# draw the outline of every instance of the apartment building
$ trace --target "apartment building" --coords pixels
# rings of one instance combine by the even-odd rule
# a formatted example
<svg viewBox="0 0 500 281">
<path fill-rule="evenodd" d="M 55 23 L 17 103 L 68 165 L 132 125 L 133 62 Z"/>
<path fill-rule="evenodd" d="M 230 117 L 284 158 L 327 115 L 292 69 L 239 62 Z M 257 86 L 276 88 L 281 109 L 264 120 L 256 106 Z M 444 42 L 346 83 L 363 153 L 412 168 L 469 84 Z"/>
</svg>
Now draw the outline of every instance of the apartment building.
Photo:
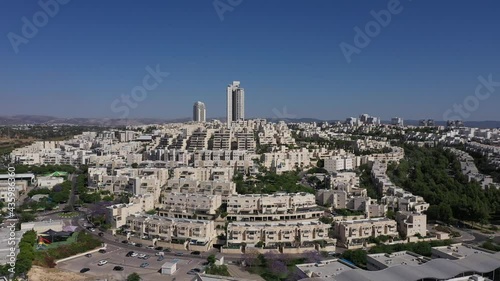
<svg viewBox="0 0 500 281">
<path fill-rule="evenodd" d="M 324 159 L 324 168 L 330 173 L 347 170 L 352 170 L 358 166 L 357 163 L 360 161 L 357 161 L 356 156 L 352 155 L 341 155 L 337 156 L 334 156 L 330 158 Z"/>
<path fill-rule="evenodd" d="M 237 132 L 235 135 L 237 142 L 237 149 L 241 151 L 244 151 L 255 152 L 256 144 L 254 134 L 252 130 L 244 129 L 244 130 Z"/>
<path fill-rule="evenodd" d="M 395 187 L 393 186 L 388 188 L 386 192 L 386 196 L 382 197 L 381 202 L 389 207 L 388 208 L 393 210 L 408 211 L 424 212 L 429 208 L 430 204 L 424 201 L 423 197 L 414 195 L 412 193 L 405 191 L 401 188 Z"/>
<path fill-rule="evenodd" d="M 311 155 L 307 149 L 303 148 L 294 150 L 264 153 L 264 157 L 263 166 L 269 169 L 274 170 L 278 173 L 295 170 L 298 167 L 306 167 L 311 165 Z"/>
<path fill-rule="evenodd" d="M 377 237 L 382 235 L 395 237 L 398 236 L 397 225 L 396 221 L 386 218 L 371 218 L 367 219 L 346 221 L 339 221 L 334 224 L 336 234 L 339 239 L 339 241 L 344 247 L 349 248 L 363 247 L 363 246 L 370 237 Z"/>
<path fill-rule="evenodd" d="M 340 189 L 345 190 L 348 192 L 352 192 L 353 189 L 358 189 L 360 186 L 360 179 L 355 172 L 332 172 L 332 174 L 328 179 L 329 186 L 334 189 Z"/>
<path fill-rule="evenodd" d="M 427 216 L 421 213 L 404 211 L 399 211 L 396 215 L 396 220 L 398 224 L 398 228 L 399 232 L 403 234 L 406 237 L 412 237 L 418 235 L 425 237 L 427 234 Z"/>
<path fill-rule="evenodd" d="M 228 224 L 227 231 L 228 238 L 227 241 L 228 244 L 240 244 L 244 243 L 249 246 L 254 246 L 261 241 L 266 246 L 276 245 L 278 243 L 284 243 L 296 247 L 308 242 L 313 242 L 319 240 L 325 240 L 329 239 L 328 232 L 331 226 L 317 221 L 308 221 L 296 222 L 285 221 L 281 222 L 232 222 Z"/>
<path fill-rule="evenodd" d="M 165 192 L 161 199 L 160 211 L 158 213 L 159 216 L 179 218 L 192 218 L 194 215 L 198 218 L 211 218 L 215 215 L 217 210 L 222 204 L 222 195 L 211 195 L 191 193 Z"/>
<path fill-rule="evenodd" d="M 228 197 L 236 193 L 236 184 L 231 181 L 203 181 L 180 179 L 172 179 L 167 182 L 167 186 L 165 187 L 164 192 L 175 192 L 187 194 L 221 195 L 223 202 L 227 202 Z"/>
<path fill-rule="evenodd" d="M 208 220 L 195 220 L 189 219 L 167 218 L 154 215 L 148 215 L 134 214 L 128 216 L 126 222 L 128 232 L 139 237 L 145 237 L 151 239 L 157 239 L 157 241 L 172 242 L 189 239 L 193 243 L 204 245 L 211 242 L 216 236 L 214 221 Z"/>
<path fill-rule="evenodd" d="M 191 152 L 208 149 L 208 143 L 210 138 L 212 134 L 212 132 L 207 130 L 203 128 L 198 128 L 198 129 L 194 131 L 188 141 L 187 148 L 188 151 Z"/>
<path fill-rule="evenodd" d="M 230 150 L 233 148 L 231 147 L 232 141 L 232 134 L 231 130 L 223 128 L 223 129 L 219 130 L 214 133 L 213 146 L 212 150 Z"/>
<path fill-rule="evenodd" d="M 234 169 L 230 168 L 202 168 L 184 167 L 180 167 L 173 170 L 173 175 L 172 179 L 184 179 L 189 180 L 208 181 L 212 180 L 217 181 L 232 181 L 234 174 Z"/>
<path fill-rule="evenodd" d="M 127 217 L 130 215 L 138 213 L 143 213 L 154 209 L 155 207 L 154 201 L 155 201 L 154 197 L 148 193 L 147 195 L 135 196 L 131 197 L 128 204 L 117 204 L 107 207 L 106 212 L 106 222 L 111 225 L 111 229 L 116 229 L 121 227 L 125 225 Z"/>
<path fill-rule="evenodd" d="M 315 197 L 313 194 L 301 193 L 288 194 L 284 193 L 277 193 L 272 195 L 264 194 L 236 195 L 228 197 L 227 204 L 228 220 L 239 221 L 265 221 L 288 220 L 295 220 L 319 218 L 323 215 L 324 211 L 318 208 L 315 201 Z"/>
</svg>

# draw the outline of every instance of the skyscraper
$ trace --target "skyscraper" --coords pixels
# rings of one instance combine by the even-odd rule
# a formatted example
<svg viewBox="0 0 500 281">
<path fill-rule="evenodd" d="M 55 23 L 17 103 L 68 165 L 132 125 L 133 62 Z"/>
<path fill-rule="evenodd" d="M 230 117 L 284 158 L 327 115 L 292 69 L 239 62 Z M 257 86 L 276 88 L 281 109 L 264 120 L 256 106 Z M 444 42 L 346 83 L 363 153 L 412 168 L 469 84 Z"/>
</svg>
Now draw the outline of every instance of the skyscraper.
<svg viewBox="0 0 500 281">
<path fill-rule="evenodd" d="M 197 101 L 193 106 L 193 121 L 198 122 L 206 122 L 206 108 L 204 103 L 199 101 Z"/>
<path fill-rule="evenodd" d="M 244 89 L 240 87 L 240 82 L 234 80 L 232 84 L 228 85 L 227 90 L 227 119 L 228 125 L 232 121 L 244 120 Z"/>
</svg>

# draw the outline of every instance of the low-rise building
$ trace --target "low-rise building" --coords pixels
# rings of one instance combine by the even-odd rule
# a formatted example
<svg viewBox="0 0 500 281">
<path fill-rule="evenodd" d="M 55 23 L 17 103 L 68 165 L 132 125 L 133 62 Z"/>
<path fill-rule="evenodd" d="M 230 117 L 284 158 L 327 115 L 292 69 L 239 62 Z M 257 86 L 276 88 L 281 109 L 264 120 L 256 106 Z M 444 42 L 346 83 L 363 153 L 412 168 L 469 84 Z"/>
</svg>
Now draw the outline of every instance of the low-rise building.
<svg viewBox="0 0 500 281">
<path fill-rule="evenodd" d="M 64 178 L 60 177 L 52 177 L 48 176 L 50 177 L 38 177 L 37 180 L 37 187 L 44 188 L 51 188 L 58 184 L 60 184 L 64 182 Z"/>
<path fill-rule="evenodd" d="M 409 265 L 411 266 L 420 265 L 430 260 L 430 259 L 414 253 L 407 251 L 402 251 L 389 254 L 385 253 L 375 254 L 371 254 L 367 256 L 367 269 L 373 271 L 382 270 L 390 267 L 402 265 Z"/>
<path fill-rule="evenodd" d="M 425 237 L 427 233 L 427 216 L 421 213 L 404 211 L 399 211 L 396 216 L 396 220 L 398 223 L 398 230 L 406 237 L 410 237 L 418 235 Z"/>
<path fill-rule="evenodd" d="M 107 207 L 106 218 L 106 222 L 111 225 L 111 229 L 116 229 L 126 225 L 126 221 L 127 217 L 133 214 L 143 213 L 155 209 L 154 198 L 150 193 L 145 195 L 131 197 L 128 204 L 117 204 Z"/>
<path fill-rule="evenodd" d="M 375 238 L 382 235 L 394 237 L 398 236 L 397 225 L 396 221 L 386 218 L 372 218 L 368 219 L 345 221 L 339 221 L 334 224 L 336 234 L 339 239 L 339 242 L 347 248 L 363 247 L 367 242 L 370 237 Z"/>
<path fill-rule="evenodd" d="M 305 244 L 320 240 L 325 240 L 329 239 L 328 235 L 328 231 L 331 227 L 330 225 L 322 223 L 318 221 L 306 221 L 296 222 L 285 221 L 281 222 L 232 222 L 228 224 L 227 233 L 228 235 L 227 244 L 240 244 L 244 243 L 249 246 L 254 246 L 260 242 L 261 243 L 266 246 L 272 246 L 281 243 L 294 247 L 298 247 Z"/>
<path fill-rule="evenodd" d="M 463 259 L 470 256 L 473 257 L 476 255 L 490 255 L 490 252 L 484 249 L 461 243 L 458 243 L 447 246 L 433 247 L 431 251 L 432 253 L 432 258 L 441 258 L 445 259 L 456 260 Z"/>
<path fill-rule="evenodd" d="M 291 194 L 283 193 L 270 194 L 265 194 L 233 195 L 228 198 L 227 203 L 228 220 L 237 221 L 266 221 L 289 220 L 301 220 L 317 218 L 321 217 L 325 212 L 316 206 L 315 195 L 306 193 L 293 193 Z"/>
<path fill-rule="evenodd" d="M 217 210 L 222 205 L 222 199 L 221 195 L 210 195 L 191 193 L 184 193 L 173 192 L 169 193 L 164 193 L 161 200 L 161 209 L 158 214 L 162 216 L 180 218 L 192 218 L 195 214 L 197 218 L 209 218 L 211 217 L 206 215 L 215 215 Z"/>
<path fill-rule="evenodd" d="M 189 240 L 193 243 L 199 245 L 205 245 L 213 240 L 217 236 L 214 221 L 208 220 L 197 220 L 187 219 L 167 218 L 154 215 L 133 214 L 127 217 L 126 229 L 130 235 L 135 235 L 139 237 L 144 237 L 158 241 L 171 242 L 176 242 Z"/>
</svg>

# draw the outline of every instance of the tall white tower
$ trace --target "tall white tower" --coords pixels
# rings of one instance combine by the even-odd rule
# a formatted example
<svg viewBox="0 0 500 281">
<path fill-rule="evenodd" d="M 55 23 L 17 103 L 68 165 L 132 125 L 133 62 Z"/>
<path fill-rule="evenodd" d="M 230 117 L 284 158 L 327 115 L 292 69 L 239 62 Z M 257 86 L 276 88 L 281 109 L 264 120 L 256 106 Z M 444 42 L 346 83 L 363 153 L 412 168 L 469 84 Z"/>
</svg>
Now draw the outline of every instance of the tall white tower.
<svg viewBox="0 0 500 281">
<path fill-rule="evenodd" d="M 244 89 L 240 87 L 240 82 L 234 80 L 232 84 L 228 85 L 227 90 L 227 116 L 226 114 L 228 124 L 233 121 L 243 120 L 245 115 L 244 107 Z"/>
<path fill-rule="evenodd" d="M 197 101 L 193 106 L 193 121 L 198 122 L 206 122 L 206 108 L 204 103 L 199 101 Z"/>
</svg>

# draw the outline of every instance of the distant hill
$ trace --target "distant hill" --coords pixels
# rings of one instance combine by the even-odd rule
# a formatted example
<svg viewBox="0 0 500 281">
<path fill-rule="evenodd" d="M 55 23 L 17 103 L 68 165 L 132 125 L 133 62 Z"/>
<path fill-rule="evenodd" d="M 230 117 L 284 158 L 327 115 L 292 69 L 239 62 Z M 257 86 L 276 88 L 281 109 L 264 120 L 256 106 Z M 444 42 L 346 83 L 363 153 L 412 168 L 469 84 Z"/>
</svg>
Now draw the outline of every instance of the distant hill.
<svg viewBox="0 0 500 281">
<path fill-rule="evenodd" d="M 119 119 L 115 118 L 63 118 L 50 116 L 32 115 L 16 115 L 12 116 L 0 116 L 0 125 L 11 125 L 34 124 L 44 124 L 48 125 L 53 124 L 64 124 L 94 126 L 103 126 L 110 127 L 132 125 L 138 125 L 159 124 L 183 122 L 191 121 L 191 118 L 188 117 L 172 119 L 152 118 Z M 320 123 L 325 121 L 331 123 L 339 121 L 340 120 L 324 120 L 313 118 L 297 118 L 291 119 L 269 118 L 264 118 L 269 121 L 272 122 L 284 121 L 288 123 L 311 122 L 315 122 Z M 500 128 L 500 121 L 465 121 L 464 123 L 466 127 L 485 128 Z M 419 125 L 419 120 L 404 120 L 406 125 Z M 219 120 L 222 122 L 226 122 L 224 117 L 218 118 L 209 118 L 208 120 Z M 446 125 L 446 121 L 436 121 L 436 125 L 444 126 Z M 383 121 L 384 125 L 390 123 L 390 121 Z"/>
</svg>

